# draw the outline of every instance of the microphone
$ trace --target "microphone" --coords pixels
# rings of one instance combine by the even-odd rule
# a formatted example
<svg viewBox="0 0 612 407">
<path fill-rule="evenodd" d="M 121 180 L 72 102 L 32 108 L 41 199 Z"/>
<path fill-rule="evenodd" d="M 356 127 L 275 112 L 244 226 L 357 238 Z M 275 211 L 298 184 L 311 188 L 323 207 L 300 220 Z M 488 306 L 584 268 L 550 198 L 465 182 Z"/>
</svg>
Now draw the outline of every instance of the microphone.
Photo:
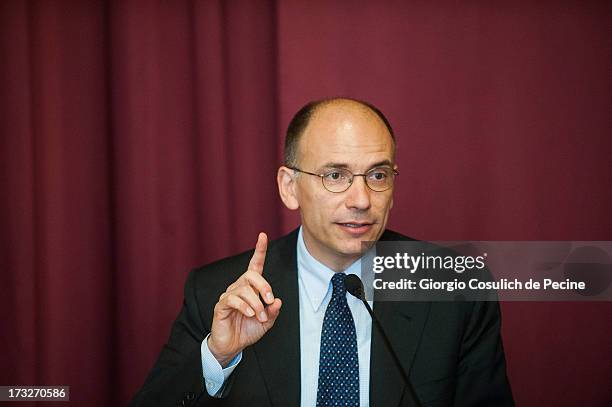
<svg viewBox="0 0 612 407">
<path fill-rule="evenodd" d="M 362 301 L 376 326 L 380 332 L 387 347 L 390 352 L 403 379 L 416 406 L 421 407 L 423 406 L 415 391 L 410 381 L 406 372 L 402 366 L 397 355 L 392 346 L 383 328 L 378 319 L 373 312 L 365 297 L 363 284 L 360 278 L 353 274 L 348 274 L 345 279 L 345 286 L 347 291 L 352 295 Z"/>
</svg>

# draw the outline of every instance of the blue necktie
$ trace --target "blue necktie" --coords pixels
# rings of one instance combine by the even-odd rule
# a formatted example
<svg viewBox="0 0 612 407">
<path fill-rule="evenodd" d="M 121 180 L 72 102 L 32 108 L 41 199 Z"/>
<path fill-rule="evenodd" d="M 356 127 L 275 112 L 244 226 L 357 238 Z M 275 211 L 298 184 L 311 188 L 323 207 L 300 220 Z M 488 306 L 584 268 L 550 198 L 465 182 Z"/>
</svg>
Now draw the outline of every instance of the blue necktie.
<svg viewBox="0 0 612 407">
<path fill-rule="evenodd" d="M 354 321 L 346 299 L 346 290 L 344 282 L 346 275 L 342 273 L 336 273 L 331 280 L 333 291 L 331 300 L 326 310 L 324 318 L 321 338 L 317 401 L 317 407 L 330 406 L 359 406 L 360 401 L 359 394 L 359 369 L 356 333 Z"/>
</svg>

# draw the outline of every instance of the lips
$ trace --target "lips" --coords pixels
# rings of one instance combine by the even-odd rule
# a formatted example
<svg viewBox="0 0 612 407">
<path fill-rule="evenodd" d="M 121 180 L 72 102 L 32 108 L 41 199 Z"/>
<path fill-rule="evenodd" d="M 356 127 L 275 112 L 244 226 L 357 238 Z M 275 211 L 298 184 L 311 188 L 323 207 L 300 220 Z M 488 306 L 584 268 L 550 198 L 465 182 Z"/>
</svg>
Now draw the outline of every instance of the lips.
<svg viewBox="0 0 612 407">
<path fill-rule="evenodd" d="M 368 223 L 356 223 L 352 222 L 350 223 L 340 223 L 340 225 L 348 227 L 355 228 L 361 227 L 367 225 L 372 225 Z"/>
<path fill-rule="evenodd" d="M 359 221 L 360 222 L 354 221 L 349 221 L 347 222 L 337 222 L 336 224 L 346 233 L 352 236 L 357 236 L 362 235 L 370 231 L 374 223 Z"/>
</svg>

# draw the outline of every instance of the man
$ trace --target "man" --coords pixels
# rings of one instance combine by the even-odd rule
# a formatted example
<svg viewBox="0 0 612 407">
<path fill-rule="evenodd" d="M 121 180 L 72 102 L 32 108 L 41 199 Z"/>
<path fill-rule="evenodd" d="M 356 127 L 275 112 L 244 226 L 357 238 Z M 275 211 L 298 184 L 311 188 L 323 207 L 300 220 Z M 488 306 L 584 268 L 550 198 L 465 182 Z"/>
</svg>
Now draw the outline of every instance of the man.
<svg viewBox="0 0 612 407">
<path fill-rule="evenodd" d="M 394 132 L 382 112 L 365 102 L 342 98 L 312 102 L 300 110 L 289 125 L 285 146 L 285 165 L 278 169 L 277 181 L 281 200 L 291 210 L 300 210 L 301 228 L 270 244 L 263 232 L 259 235 L 255 250 L 231 257 L 193 271 L 186 282 L 184 307 L 174 324 L 169 339 L 133 405 L 313 406 L 344 405 L 398 406 L 423 405 L 501 406 L 513 405 L 501 342 L 499 306 L 496 302 L 430 303 L 398 302 L 373 302 L 374 312 L 388 332 L 389 339 L 411 381 L 416 397 L 404 380 L 378 330 L 372 328 L 372 322 L 363 304 L 345 291 L 345 274 L 361 274 L 362 241 L 408 239 L 385 229 L 392 203 L 396 172 Z"/>
</svg>

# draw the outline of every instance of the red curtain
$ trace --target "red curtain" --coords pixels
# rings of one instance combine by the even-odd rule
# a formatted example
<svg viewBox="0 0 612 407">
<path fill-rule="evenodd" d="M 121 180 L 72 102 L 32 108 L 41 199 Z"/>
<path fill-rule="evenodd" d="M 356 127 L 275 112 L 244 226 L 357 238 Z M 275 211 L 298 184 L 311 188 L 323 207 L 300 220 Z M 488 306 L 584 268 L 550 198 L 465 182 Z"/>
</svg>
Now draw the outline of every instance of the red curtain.
<svg viewBox="0 0 612 407">
<path fill-rule="evenodd" d="M 190 268 L 251 247 L 261 229 L 274 238 L 298 225 L 296 215 L 284 209 L 276 193 L 275 171 L 281 160 L 283 132 L 292 114 L 308 100 L 335 94 L 367 99 L 386 112 L 397 132 L 400 175 L 390 227 L 420 239 L 525 240 L 612 240 L 612 174 L 610 170 L 612 117 L 612 9 L 609 3 L 589 1 L 529 2 L 181 1 L 1 1 L 0 8 L 0 265 L 1 353 L 0 384 L 70 385 L 73 405 L 104 406 L 124 404 L 145 379 L 181 305 L 183 282 Z M 610 401 L 610 303 L 504 303 L 504 333 L 510 377 L 520 406 L 609 405 Z"/>
</svg>

